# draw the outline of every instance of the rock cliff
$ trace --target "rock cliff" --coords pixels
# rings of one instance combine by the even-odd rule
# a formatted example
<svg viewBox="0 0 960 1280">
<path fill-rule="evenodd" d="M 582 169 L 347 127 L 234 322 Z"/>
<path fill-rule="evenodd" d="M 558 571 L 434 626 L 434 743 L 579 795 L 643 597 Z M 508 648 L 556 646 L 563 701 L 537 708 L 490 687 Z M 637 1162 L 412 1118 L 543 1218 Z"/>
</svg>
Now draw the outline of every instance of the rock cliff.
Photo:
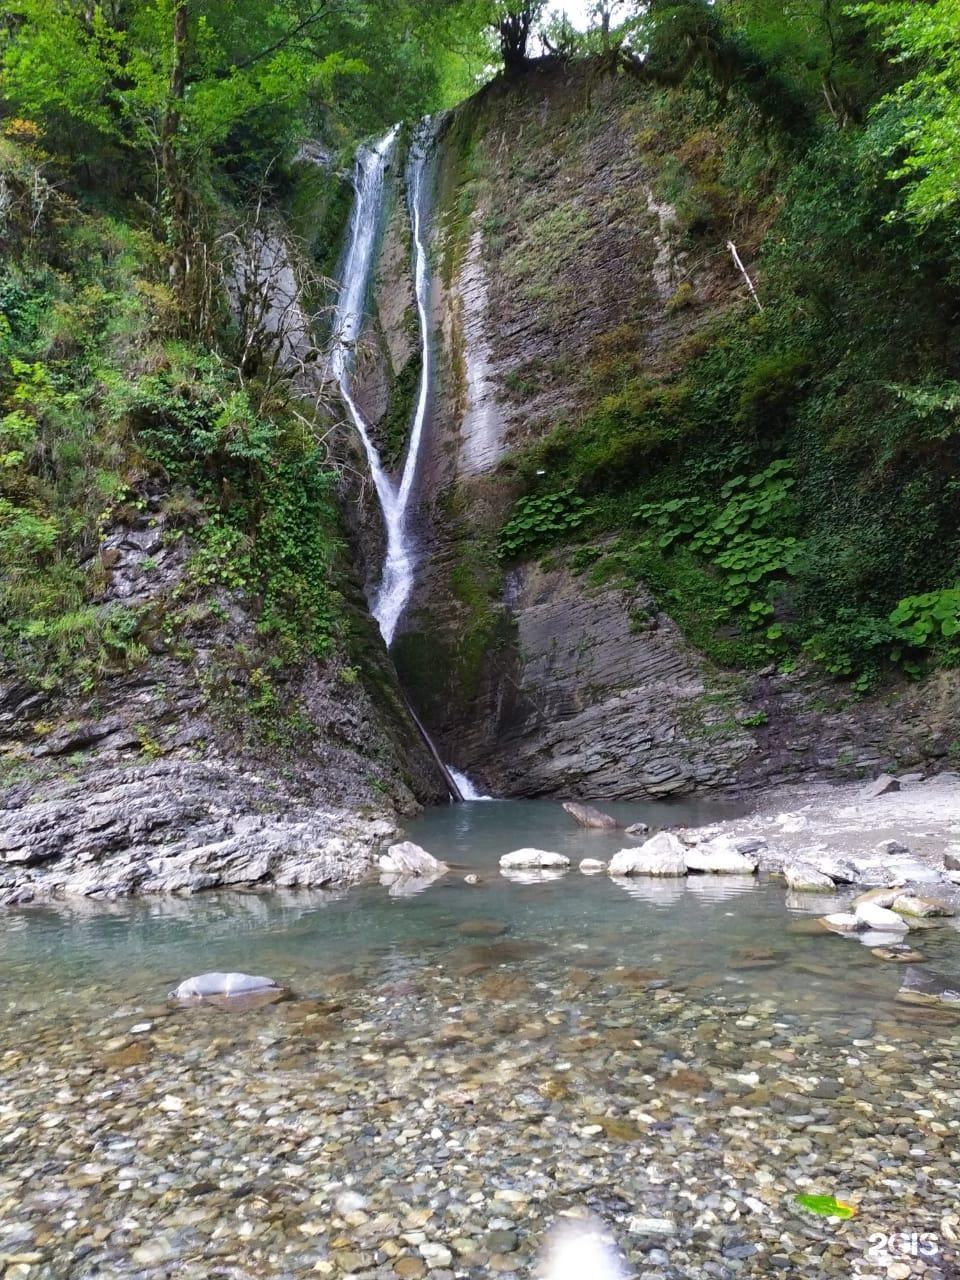
<svg viewBox="0 0 960 1280">
<path fill-rule="evenodd" d="M 710 338 L 711 327 L 744 299 L 746 286 L 724 242 L 730 231 L 720 219 L 707 248 L 690 255 L 665 190 L 676 152 L 696 166 L 702 138 L 671 136 L 671 123 L 651 109 L 645 91 L 622 79 L 555 65 L 495 83 L 449 116 L 440 132 L 433 239 L 435 337 L 439 367 L 420 478 L 419 519 L 425 553 L 419 584 L 393 650 L 400 677 L 446 757 L 502 795 L 558 794 L 600 798 L 667 794 L 732 784 L 757 785 L 822 772 L 861 772 L 885 764 L 942 756 L 959 734 L 955 699 L 941 687 L 895 691 L 882 699 L 856 701 L 828 681 L 800 672 L 786 676 L 720 670 L 690 644 L 646 584 L 599 571 L 607 549 L 572 537 L 568 549 L 506 565 L 500 553 L 500 534 L 519 489 L 514 460 L 562 423 L 569 432 L 624 373 L 668 382 Z M 412 296 L 394 230 L 385 236 L 377 296 L 377 344 L 390 353 L 410 361 L 406 339 L 412 327 Z M 766 215 L 747 210 L 736 226 L 740 252 L 749 264 L 764 231 Z M 390 417 L 390 405 L 376 399 L 388 378 L 371 375 L 368 400 L 380 422 Z M 628 466 L 614 450 L 604 466 Z"/>
</svg>

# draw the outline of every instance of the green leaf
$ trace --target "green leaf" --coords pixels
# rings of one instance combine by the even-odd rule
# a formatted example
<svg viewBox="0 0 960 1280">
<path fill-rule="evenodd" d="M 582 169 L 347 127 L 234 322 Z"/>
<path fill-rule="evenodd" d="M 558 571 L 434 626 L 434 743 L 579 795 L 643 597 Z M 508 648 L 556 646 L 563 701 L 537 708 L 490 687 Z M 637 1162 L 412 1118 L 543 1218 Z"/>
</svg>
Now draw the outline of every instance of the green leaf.
<svg viewBox="0 0 960 1280">
<path fill-rule="evenodd" d="M 849 1219 L 856 1215 L 857 1210 L 856 1206 L 837 1200 L 835 1196 L 829 1195 L 804 1194 L 794 1196 L 796 1203 L 814 1213 L 821 1216 Z"/>
</svg>

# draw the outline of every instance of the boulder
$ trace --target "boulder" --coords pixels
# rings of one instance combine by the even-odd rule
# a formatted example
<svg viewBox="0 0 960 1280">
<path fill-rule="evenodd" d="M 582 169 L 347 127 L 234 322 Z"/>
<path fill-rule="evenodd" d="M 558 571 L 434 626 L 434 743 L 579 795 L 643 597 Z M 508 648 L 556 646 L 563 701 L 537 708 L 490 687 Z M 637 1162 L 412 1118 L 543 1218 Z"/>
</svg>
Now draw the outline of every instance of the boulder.
<svg viewBox="0 0 960 1280">
<path fill-rule="evenodd" d="M 686 848 L 676 836 L 668 832 L 661 832 L 639 847 L 622 849 L 609 861 L 608 870 L 611 875 L 682 876 L 686 874 Z"/>
<path fill-rule="evenodd" d="M 855 911 L 856 918 L 861 922 L 861 927 L 878 930 L 887 933 L 893 933 L 899 931 L 906 931 L 908 927 L 905 921 L 896 912 L 880 906 L 873 902 L 858 904 Z"/>
<path fill-rule="evenodd" d="M 562 808 L 582 827 L 601 830 L 615 830 L 618 825 L 617 821 L 611 816 L 592 806 L 573 802 L 564 802 Z"/>
<path fill-rule="evenodd" d="M 646 835 L 650 829 L 648 824 L 643 822 L 637 822 L 629 825 L 625 829 L 625 834 L 634 837 L 640 837 Z"/>
<path fill-rule="evenodd" d="M 408 876 L 425 876 L 436 877 L 447 870 L 447 865 L 417 845 L 409 841 L 405 841 L 390 846 L 386 854 L 380 855 L 379 866 L 384 873 Z"/>
<path fill-rule="evenodd" d="M 181 1000 L 246 995 L 279 990 L 279 985 L 272 979 L 266 977 L 235 972 L 209 972 L 183 980 L 170 994 L 172 998 Z"/>
<path fill-rule="evenodd" d="M 606 864 L 601 860 L 589 858 L 584 858 L 579 864 L 579 869 L 582 873 L 590 875 L 600 873 L 606 870 Z"/>
<path fill-rule="evenodd" d="M 558 853 L 531 848 L 524 848 L 504 855 L 499 860 L 500 867 L 506 870 L 541 869 L 565 870 L 570 864 L 570 859 L 566 856 Z"/>
<path fill-rule="evenodd" d="M 899 780 L 888 774 L 882 774 L 866 787 L 863 792 L 864 798 L 876 798 L 889 793 L 898 791 L 902 788 Z"/>
<path fill-rule="evenodd" d="M 784 875 L 790 890 L 796 892 L 831 892 L 835 890 L 835 883 L 832 878 L 808 864 L 802 863 L 794 863 L 784 867 Z"/>
<path fill-rule="evenodd" d="M 946 869 L 952 871 L 960 871 L 960 847 L 956 846 L 952 846 L 944 853 L 944 864 Z"/>
<path fill-rule="evenodd" d="M 944 903 L 907 893 L 902 893 L 896 896 L 891 906 L 892 910 L 903 915 L 922 918 L 950 916 L 955 914 L 953 908 Z"/>
<path fill-rule="evenodd" d="M 758 862 L 755 858 L 737 850 L 729 839 L 722 838 L 683 850 L 687 872 L 700 873 L 751 875 L 756 872 Z"/>
</svg>

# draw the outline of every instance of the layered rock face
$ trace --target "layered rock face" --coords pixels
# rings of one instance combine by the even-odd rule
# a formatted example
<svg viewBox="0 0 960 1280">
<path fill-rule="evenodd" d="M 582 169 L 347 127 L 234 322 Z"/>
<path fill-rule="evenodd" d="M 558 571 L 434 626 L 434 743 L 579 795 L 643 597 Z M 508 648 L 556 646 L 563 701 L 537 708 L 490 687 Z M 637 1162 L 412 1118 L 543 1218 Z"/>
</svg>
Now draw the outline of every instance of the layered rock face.
<svg viewBox="0 0 960 1280">
<path fill-rule="evenodd" d="M 160 500 L 147 502 L 137 521 L 106 531 L 99 553 L 105 570 L 102 608 L 119 603 L 144 609 L 141 636 L 150 656 L 138 668 L 105 673 L 95 691 L 42 690 L 20 680 L 0 681 L 0 753 L 5 785 L 0 793 L 0 901 L 28 901 L 62 891 L 101 896 L 204 888 L 232 884 L 321 884 L 354 880 L 372 865 L 384 840 L 394 833 L 397 813 L 446 796 L 444 784 L 407 711 L 376 630 L 357 597 L 346 605 L 356 666 L 343 656 L 324 663 L 310 659 L 273 675 L 271 687 L 284 704 L 275 711 L 262 708 L 255 617 L 240 594 L 214 590 L 195 603 L 191 620 L 172 640 L 163 627 L 164 614 L 182 584 L 190 551 L 188 540 L 168 537 Z"/>
<path fill-rule="evenodd" d="M 572 430 L 622 370 L 670 381 L 729 306 L 738 305 L 745 286 L 721 240 L 717 252 L 690 258 L 678 247 L 673 208 L 653 192 L 664 189 L 640 89 L 613 78 L 553 68 L 492 86 L 452 114 L 439 136 L 432 249 L 437 376 L 419 479 L 418 525 L 423 552 L 417 589 L 393 649 L 400 678 L 446 758 L 498 795 L 554 794 L 592 798 L 667 795 L 731 784 L 759 786 L 820 773 L 855 773 L 942 753 L 960 733 L 955 700 L 931 687 L 864 704 L 824 680 L 720 673 L 693 648 L 641 583 L 628 590 L 587 572 L 604 548 L 565 549 L 504 566 L 499 538 L 519 490 L 512 459 L 561 424 Z M 378 393 L 408 354 L 406 340 L 414 321 L 409 276 L 397 254 L 398 233 L 392 225 L 386 234 L 376 297 L 375 341 L 387 376 L 371 374 L 368 402 L 381 421 L 389 414 Z M 743 225 L 737 233 L 748 260 L 764 229 Z M 671 138 L 669 146 L 693 154 L 698 139 Z"/>
</svg>

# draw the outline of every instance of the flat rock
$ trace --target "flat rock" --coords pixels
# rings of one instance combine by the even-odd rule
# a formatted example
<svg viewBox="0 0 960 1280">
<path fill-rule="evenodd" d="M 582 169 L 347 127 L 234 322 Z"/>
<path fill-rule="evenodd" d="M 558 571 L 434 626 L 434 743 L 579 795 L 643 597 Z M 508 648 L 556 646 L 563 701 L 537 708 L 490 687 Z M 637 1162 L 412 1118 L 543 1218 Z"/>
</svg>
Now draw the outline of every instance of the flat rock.
<svg viewBox="0 0 960 1280">
<path fill-rule="evenodd" d="M 569 867 L 571 861 L 567 856 L 554 852 L 531 848 L 523 848 L 501 856 L 499 863 L 500 867 L 507 870 L 538 869 L 550 869 L 563 870 Z"/>
<path fill-rule="evenodd" d="M 615 830 L 618 825 L 617 821 L 611 816 L 592 806 L 575 802 L 564 802 L 562 806 L 565 812 L 571 816 L 578 825 L 586 828 L 602 830 Z"/>
<path fill-rule="evenodd" d="M 744 852 L 738 850 L 730 838 L 722 838 L 684 849 L 685 866 L 688 872 L 699 873 L 752 875 L 757 870 L 757 859 Z"/>
<path fill-rule="evenodd" d="M 447 870 L 447 865 L 411 841 L 405 841 L 391 845 L 385 854 L 381 855 L 378 861 L 383 872 L 406 876 L 437 876 Z"/>
<path fill-rule="evenodd" d="M 584 858 L 579 864 L 579 869 L 582 873 L 590 875 L 600 873 L 606 871 L 606 864 L 601 860 L 589 858 Z"/>
<path fill-rule="evenodd" d="M 930 1005 L 943 1004 L 960 1008 L 960 979 L 951 977 L 947 978 L 918 967 L 912 966 L 906 970 L 897 998 L 903 1002 Z"/>
<path fill-rule="evenodd" d="M 784 867 L 784 876 L 791 891 L 798 892 L 833 892 L 836 886 L 832 878 L 806 863 L 794 863 Z"/>
</svg>

